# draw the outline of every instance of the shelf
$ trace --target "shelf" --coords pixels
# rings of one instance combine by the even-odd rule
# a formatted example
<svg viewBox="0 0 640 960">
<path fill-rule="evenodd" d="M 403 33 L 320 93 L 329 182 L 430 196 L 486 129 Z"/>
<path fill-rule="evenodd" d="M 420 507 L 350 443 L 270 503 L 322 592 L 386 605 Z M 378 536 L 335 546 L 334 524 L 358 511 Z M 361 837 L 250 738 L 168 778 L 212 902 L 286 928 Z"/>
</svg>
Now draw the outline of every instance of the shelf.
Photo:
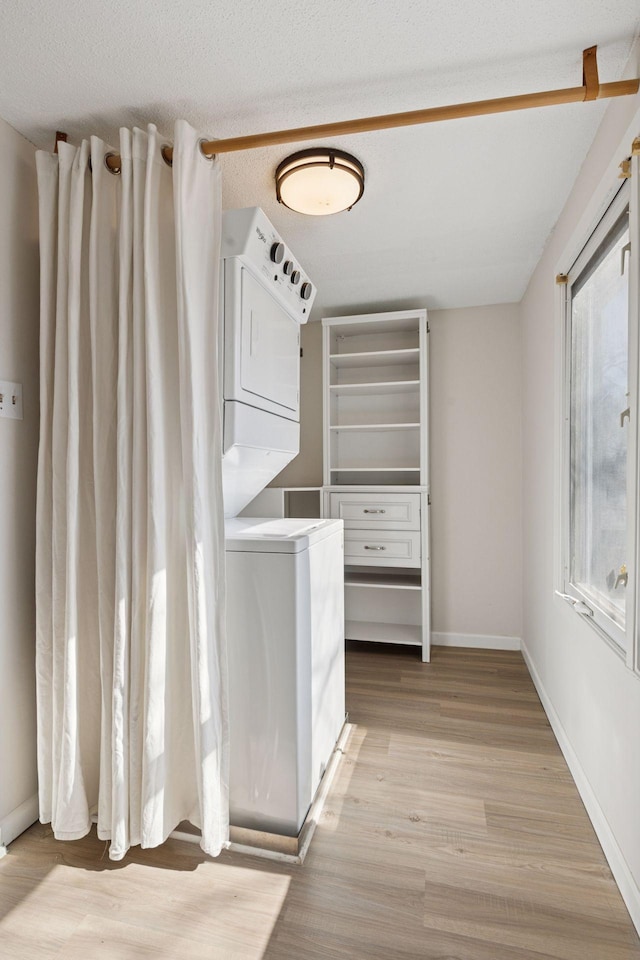
<svg viewBox="0 0 640 960">
<path fill-rule="evenodd" d="M 341 466 L 339 467 L 331 468 L 330 473 L 374 473 L 383 472 L 387 473 L 410 472 L 420 472 L 420 467 L 396 466 L 362 467 Z"/>
<path fill-rule="evenodd" d="M 345 572 L 345 586 L 352 586 L 381 589 L 421 590 L 421 579 L 419 574 L 398 574 L 397 576 L 387 573 L 376 576 L 374 572 L 359 573 Z"/>
<path fill-rule="evenodd" d="M 323 488 L 324 487 L 302 486 L 297 487 L 293 486 L 280 487 L 273 486 L 265 489 L 275 489 L 282 490 L 286 493 L 293 492 L 322 492 Z"/>
<path fill-rule="evenodd" d="M 393 624 L 367 621 L 346 620 L 345 625 L 345 639 L 350 640 L 356 640 L 422 646 L 422 631 L 420 626 L 405 624 Z"/>
<path fill-rule="evenodd" d="M 383 468 L 368 469 L 364 468 L 357 468 L 350 470 L 342 468 L 335 468 L 330 471 L 329 486 L 346 488 L 356 486 L 360 488 L 364 486 L 376 488 L 394 486 L 400 486 L 408 489 L 415 486 L 419 486 L 421 474 L 418 468 L 403 469 L 399 470 Z"/>
<path fill-rule="evenodd" d="M 408 423 L 371 424 L 330 425 L 330 430 L 338 432 L 343 431 L 395 431 L 416 429 L 420 428 L 420 422 L 412 422 Z"/>
<path fill-rule="evenodd" d="M 359 367 L 389 366 L 396 365 L 415 364 L 419 363 L 420 348 L 411 348 L 409 349 L 399 349 L 337 354 L 330 354 L 329 358 L 332 365 L 337 368 L 346 367 L 354 368 Z"/>
<path fill-rule="evenodd" d="M 410 393 L 418 391 L 420 384 L 420 380 L 402 380 L 400 381 L 390 381 L 361 383 L 339 384 L 331 384 L 329 388 L 336 396 L 353 396 L 357 395 Z"/>
<path fill-rule="evenodd" d="M 333 493 L 343 493 L 354 492 L 354 485 L 357 489 L 357 492 L 370 493 L 379 493 L 381 488 L 381 483 L 368 483 L 364 481 L 356 484 L 352 483 L 339 483 L 333 482 L 323 488 L 328 492 Z M 423 492 L 428 494 L 429 490 L 428 486 L 412 483 L 404 484 L 396 482 L 383 485 L 385 486 L 384 492 L 389 493 L 418 493 Z"/>
<path fill-rule="evenodd" d="M 324 475 L 329 492 L 349 492 L 353 502 L 369 497 L 377 504 L 381 495 L 397 506 L 401 495 L 411 493 L 414 504 L 424 504 L 427 478 L 425 451 L 428 437 L 426 329 L 426 311 L 416 310 L 323 320 Z M 346 639 L 411 646 L 419 652 L 428 640 L 428 555 L 412 560 L 399 550 L 403 557 L 392 557 L 389 553 L 374 556 L 347 551 L 344 574 L 345 633 Z M 395 539 L 399 534 L 391 521 L 383 521 L 380 539 Z M 404 537 L 417 548 L 423 528 L 404 532 Z M 353 541 L 374 535 L 369 527 L 353 536 Z"/>
<path fill-rule="evenodd" d="M 426 310 L 419 308 L 415 310 L 390 313 L 385 316 L 380 314 L 361 315 L 357 319 L 351 316 L 346 316 L 323 319 L 323 325 L 328 326 L 331 331 L 342 339 L 353 337 L 375 336 L 383 334 L 412 333 L 417 334 L 421 320 L 426 318 Z"/>
</svg>

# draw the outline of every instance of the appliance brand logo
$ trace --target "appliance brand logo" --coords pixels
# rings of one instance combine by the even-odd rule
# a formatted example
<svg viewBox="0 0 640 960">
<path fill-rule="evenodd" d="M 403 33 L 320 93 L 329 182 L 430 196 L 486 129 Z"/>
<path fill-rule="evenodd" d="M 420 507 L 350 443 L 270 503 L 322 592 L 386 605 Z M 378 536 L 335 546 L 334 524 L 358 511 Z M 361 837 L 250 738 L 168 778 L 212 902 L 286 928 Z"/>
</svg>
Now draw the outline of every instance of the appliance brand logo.
<svg viewBox="0 0 640 960">
<path fill-rule="evenodd" d="M 256 227 L 256 232 L 260 240 L 264 243 L 266 243 L 266 237 L 258 227 Z"/>
</svg>

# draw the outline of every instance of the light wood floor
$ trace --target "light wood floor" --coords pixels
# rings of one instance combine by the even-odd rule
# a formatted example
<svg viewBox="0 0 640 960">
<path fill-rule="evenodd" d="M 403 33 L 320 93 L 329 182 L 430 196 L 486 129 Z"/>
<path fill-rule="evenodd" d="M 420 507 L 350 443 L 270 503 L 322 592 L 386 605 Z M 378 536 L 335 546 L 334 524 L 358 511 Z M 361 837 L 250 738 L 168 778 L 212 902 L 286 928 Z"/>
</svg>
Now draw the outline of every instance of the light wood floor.
<svg viewBox="0 0 640 960">
<path fill-rule="evenodd" d="M 412 650 L 359 646 L 350 648 L 348 659 L 348 710 L 356 728 L 304 866 L 292 868 L 227 853 L 214 863 L 192 846 L 171 841 L 158 851 L 135 852 L 119 865 L 108 861 L 104 845 L 93 836 L 74 843 L 54 842 L 48 829 L 37 825 L 16 841 L 0 865 L 0 957 L 22 960 L 335 960 L 631 960 L 640 959 L 640 945 L 521 658 L 517 653 L 436 649 L 432 665 L 421 665 Z"/>
</svg>

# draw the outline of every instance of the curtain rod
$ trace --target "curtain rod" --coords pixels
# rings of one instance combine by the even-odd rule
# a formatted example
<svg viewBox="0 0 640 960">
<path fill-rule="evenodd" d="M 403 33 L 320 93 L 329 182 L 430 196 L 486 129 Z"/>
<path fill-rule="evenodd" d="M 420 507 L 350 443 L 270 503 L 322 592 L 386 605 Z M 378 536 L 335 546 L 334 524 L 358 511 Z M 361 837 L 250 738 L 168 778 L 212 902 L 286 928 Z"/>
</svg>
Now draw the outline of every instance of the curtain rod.
<svg viewBox="0 0 640 960">
<path fill-rule="evenodd" d="M 490 99 L 411 111 L 309 126 L 271 132 L 203 142 L 200 149 L 207 156 L 322 138 L 329 138 L 397 127 L 422 124 L 541 107 L 611 98 L 636 94 L 640 88 L 640 78 L 600 84 L 598 78 L 597 45 L 583 50 L 583 77 L 581 86 L 494 99 Z M 120 171 L 120 155 L 110 154 L 104 159 L 107 166 L 114 174 Z M 168 163 L 172 162 L 173 149 L 167 145 L 163 150 L 163 156 Z"/>
</svg>

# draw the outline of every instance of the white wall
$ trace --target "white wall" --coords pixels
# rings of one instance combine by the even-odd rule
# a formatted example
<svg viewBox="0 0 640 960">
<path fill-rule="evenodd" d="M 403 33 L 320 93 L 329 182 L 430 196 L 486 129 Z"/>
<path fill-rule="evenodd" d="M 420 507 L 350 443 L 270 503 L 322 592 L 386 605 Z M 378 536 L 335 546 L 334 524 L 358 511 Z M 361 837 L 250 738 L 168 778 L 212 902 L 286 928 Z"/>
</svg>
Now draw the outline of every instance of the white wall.
<svg viewBox="0 0 640 960">
<path fill-rule="evenodd" d="M 523 376 L 524 630 L 525 652 L 555 730 L 637 926 L 640 921 L 640 682 L 594 630 L 561 599 L 554 597 L 554 545 L 557 534 L 554 518 L 554 448 L 559 422 L 558 397 L 555 368 L 560 347 L 554 273 L 571 265 L 559 261 L 586 208 L 603 180 L 615 181 L 617 164 L 625 155 L 617 149 L 624 137 L 628 156 L 631 145 L 624 135 L 640 105 L 640 97 L 612 101 L 571 194 L 531 280 L 520 308 L 523 327 Z M 637 77 L 637 62 L 630 70 Z"/>
<path fill-rule="evenodd" d="M 301 360 L 301 420 L 300 453 L 273 482 L 271 486 L 322 486 L 323 471 L 322 454 L 323 450 L 322 423 L 323 400 L 322 395 L 322 323 L 312 322 L 304 325 L 301 331 L 301 345 L 303 352 Z"/>
<path fill-rule="evenodd" d="M 36 773 L 35 680 L 34 663 L 34 575 L 35 499 L 38 429 L 38 283 L 37 194 L 33 146 L 0 119 L 0 379 L 22 382 L 24 391 L 24 421 L 0 420 L 0 826 L 3 841 L 10 841 L 17 808 L 27 803 L 26 815 L 34 819 L 32 799 L 37 790 Z"/>
<path fill-rule="evenodd" d="M 517 304 L 430 312 L 430 365 L 432 521 L 432 624 L 436 642 L 447 642 L 464 635 L 464 642 L 472 642 L 470 638 L 521 638 L 521 534 L 521 339 Z M 322 485 L 322 326 L 315 321 L 302 330 L 301 453 L 275 480 L 273 486 Z"/>
<path fill-rule="evenodd" d="M 522 622 L 521 571 L 522 542 L 521 495 L 521 336 L 517 304 L 490 306 L 430 312 L 430 389 L 431 463 L 432 625 L 437 643 L 439 633 L 520 638 Z"/>
</svg>

